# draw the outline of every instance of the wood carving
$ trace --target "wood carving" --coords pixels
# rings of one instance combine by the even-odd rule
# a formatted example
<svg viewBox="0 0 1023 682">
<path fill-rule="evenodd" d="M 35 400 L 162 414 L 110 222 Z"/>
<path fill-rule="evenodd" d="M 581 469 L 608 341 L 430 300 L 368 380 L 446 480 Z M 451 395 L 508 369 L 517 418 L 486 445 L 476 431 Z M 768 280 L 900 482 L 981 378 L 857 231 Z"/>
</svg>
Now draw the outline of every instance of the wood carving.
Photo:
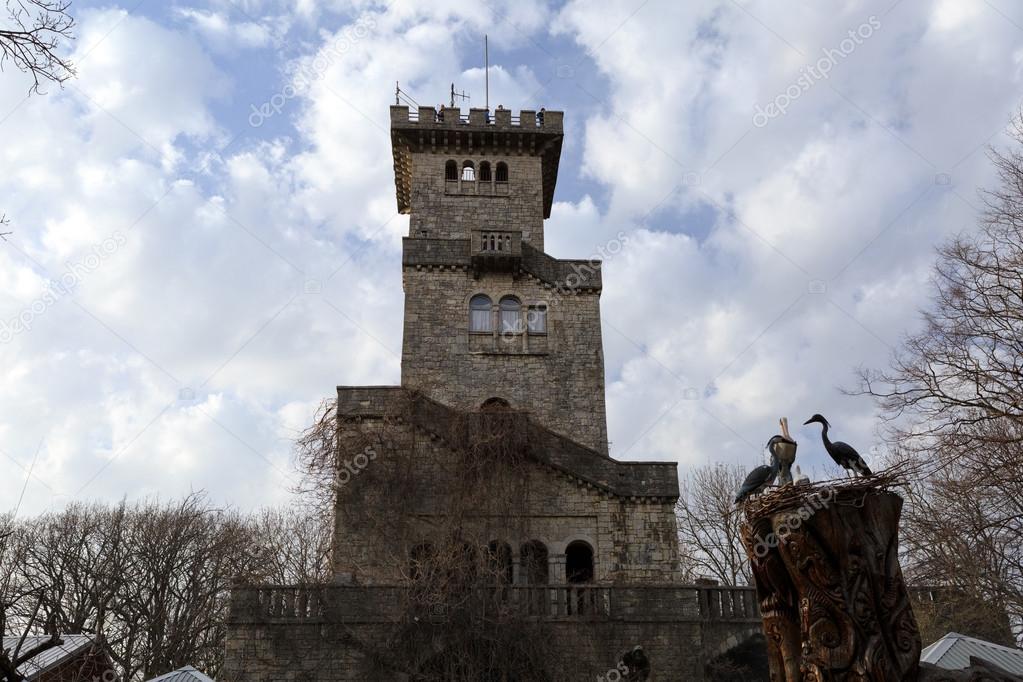
<svg viewBox="0 0 1023 682">
<path fill-rule="evenodd" d="M 883 475 L 874 478 L 800 486 L 786 486 L 747 503 L 743 540 L 753 568 L 768 646 L 772 682 L 893 681 L 918 680 L 921 642 L 898 560 L 898 526 L 903 499 L 885 488 L 893 483 Z"/>
</svg>

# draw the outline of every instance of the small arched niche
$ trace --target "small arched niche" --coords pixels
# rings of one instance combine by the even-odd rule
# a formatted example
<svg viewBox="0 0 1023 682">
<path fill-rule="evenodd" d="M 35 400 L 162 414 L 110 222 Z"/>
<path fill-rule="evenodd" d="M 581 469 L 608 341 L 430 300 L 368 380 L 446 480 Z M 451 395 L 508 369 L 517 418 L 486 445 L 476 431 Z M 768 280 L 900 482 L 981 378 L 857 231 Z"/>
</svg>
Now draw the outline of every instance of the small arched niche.
<svg viewBox="0 0 1023 682">
<path fill-rule="evenodd" d="M 511 409 L 509 402 L 503 398 L 497 397 L 491 397 L 484 401 L 480 406 L 480 410 L 485 412 L 506 411 Z"/>
<path fill-rule="evenodd" d="M 594 551 L 587 541 L 577 540 L 572 542 L 567 546 L 565 554 L 566 581 L 573 584 L 593 582 L 594 577 Z"/>
</svg>

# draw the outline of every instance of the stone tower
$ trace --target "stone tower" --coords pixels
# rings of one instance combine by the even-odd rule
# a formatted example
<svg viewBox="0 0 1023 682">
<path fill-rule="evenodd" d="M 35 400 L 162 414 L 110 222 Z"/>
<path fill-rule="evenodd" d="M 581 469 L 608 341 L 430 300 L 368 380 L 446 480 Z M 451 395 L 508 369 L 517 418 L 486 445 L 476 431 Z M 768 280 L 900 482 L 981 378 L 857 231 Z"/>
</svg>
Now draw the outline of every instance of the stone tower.
<svg viewBox="0 0 1023 682">
<path fill-rule="evenodd" d="M 682 585 L 675 511 L 679 490 L 676 462 L 623 462 L 608 457 L 600 315 L 601 267 L 599 260 L 559 260 L 544 253 L 544 222 L 552 208 L 563 136 L 562 112 L 461 110 L 395 107 L 389 109 L 398 210 L 411 216 L 409 234 L 403 241 L 402 267 L 405 302 L 401 386 L 338 386 L 332 583 L 326 585 L 238 586 L 232 594 L 224 679 L 269 682 L 453 679 L 437 673 L 452 652 L 485 649 L 478 627 L 485 622 L 502 644 L 515 645 L 519 631 L 494 622 L 509 615 L 543 635 L 547 680 L 622 679 L 624 660 L 639 661 L 638 646 L 659 680 L 704 680 L 704 664 L 760 628 L 751 589 Z M 454 555 L 487 559 L 486 583 L 420 610 L 424 575 L 451 586 L 473 578 L 476 564 L 430 563 Z M 469 615 L 471 646 L 459 648 L 451 629 L 464 620 L 451 614 Z"/>
<path fill-rule="evenodd" d="M 471 109 L 465 118 L 458 108 L 445 108 L 439 116 L 431 106 L 410 113 L 407 107 L 393 106 L 390 113 L 398 210 L 410 215 L 409 235 L 403 243 L 403 281 L 405 297 L 402 383 L 454 408 L 475 410 L 488 400 L 531 411 L 541 424 L 605 455 L 607 444 L 599 299 L 601 286 L 600 261 L 559 261 L 544 253 L 544 219 L 550 216 L 563 137 L 563 112 L 499 111 L 490 120 L 485 109 Z"/>
</svg>

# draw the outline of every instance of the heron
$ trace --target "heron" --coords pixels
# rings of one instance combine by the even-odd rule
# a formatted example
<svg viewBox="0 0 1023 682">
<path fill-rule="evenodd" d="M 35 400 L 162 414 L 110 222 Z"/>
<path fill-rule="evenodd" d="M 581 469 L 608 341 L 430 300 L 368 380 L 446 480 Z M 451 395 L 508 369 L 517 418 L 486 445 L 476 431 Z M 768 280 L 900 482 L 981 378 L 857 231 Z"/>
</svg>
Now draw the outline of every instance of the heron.
<svg viewBox="0 0 1023 682">
<path fill-rule="evenodd" d="M 844 442 L 839 441 L 833 442 L 828 438 L 829 423 L 821 414 L 815 414 L 803 424 L 808 425 L 812 423 L 820 423 L 822 427 L 822 439 L 826 450 L 833 460 L 843 468 L 864 477 L 873 475 L 870 468 L 856 450 L 851 446 Z"/>
<path fill-rule="evenodd" d="M 783 435 L 775 435 L 768 442 L 766 447 L 772 456 L 776 458 L 779 464 L 779 476 L 778 474 L 779 485 L 784 485 L 792 482 L 791 467 L 795 460 L 797 444 L 794 440 Z"/>
<path fill-rule="evenodd" d="M 735 497 L 734 504 L 739 504 L 754 494 L 758 494 L 768 487 L 772 483 L 779 473 L 780 464 L 777 457 L 771 452 L 771 465 L 761 465 L 752 470 L 748 475 L 740 487 Z"/>
</svg>

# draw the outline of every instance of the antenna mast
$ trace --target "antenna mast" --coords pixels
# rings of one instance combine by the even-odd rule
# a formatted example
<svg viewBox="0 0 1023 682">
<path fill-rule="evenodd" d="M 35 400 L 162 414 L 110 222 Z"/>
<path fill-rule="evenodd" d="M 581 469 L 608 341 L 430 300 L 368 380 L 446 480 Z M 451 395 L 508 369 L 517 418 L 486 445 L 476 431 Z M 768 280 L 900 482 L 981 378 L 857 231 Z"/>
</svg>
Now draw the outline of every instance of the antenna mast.
<svg viewBox="0 0 1023 682">
<path fill-rule="evenodd" d="M 469 94 L 464 91 L 460 92 L 456 92 L 454 84 L 452 82 L 450 92 L 450 106 L 453 107 L 455 106 L 455 98 L 458 97 L 463 99 L 467 101 L 470 99 Z"/>
<path fill-rule="evenodd" d="M 488 112 L 489 110 L 489 60 L 488 41 L 488 37 L 485 33 L 485 106 Z"/>
<path fill-rule="evenodd" d="M 404 103 L 407 105 L 417 108 L 420 107 L 418 103 L 407 91 L 400 89 L 400 84 L 396 80 L 395 100 L 397 105 Z"/>
</svg>

